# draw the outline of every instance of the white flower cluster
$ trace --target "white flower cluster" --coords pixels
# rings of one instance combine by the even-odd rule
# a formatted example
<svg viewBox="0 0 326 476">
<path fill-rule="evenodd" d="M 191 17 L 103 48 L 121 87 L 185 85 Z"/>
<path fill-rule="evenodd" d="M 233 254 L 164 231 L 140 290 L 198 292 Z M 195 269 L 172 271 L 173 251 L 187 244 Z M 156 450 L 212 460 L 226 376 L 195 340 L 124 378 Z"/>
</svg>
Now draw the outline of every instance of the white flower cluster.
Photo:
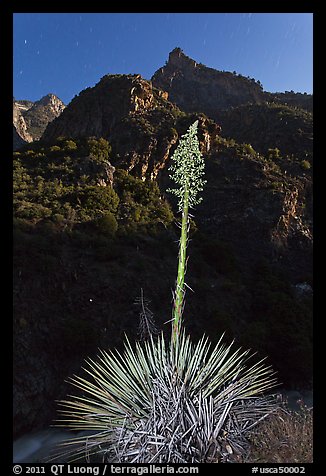
<svg viewBox="0 0 326 476">
<path fill-rule="evenodd" d="M 197 198 L 197 194 L 203 190 L 203 186 L 207 182 L 201 178 L 204 174 L 204 161 L 199 148 L 199 144 L 197 136 L 198 121 L 197 119 L 189 128 L 186 134 L 181 137 L 179 144 L 172 157 L 172 163 L 168 170 L 171 171 L 170 177 L 180 188 L 168 189 L 167 191 L 174 194 L 179 198 L 178 207 L 180 212 L 183 210 L 185 198 L 187 196 L 189 207 L 193 207 L 201 202 L 202 198 Z"/>
</svg>

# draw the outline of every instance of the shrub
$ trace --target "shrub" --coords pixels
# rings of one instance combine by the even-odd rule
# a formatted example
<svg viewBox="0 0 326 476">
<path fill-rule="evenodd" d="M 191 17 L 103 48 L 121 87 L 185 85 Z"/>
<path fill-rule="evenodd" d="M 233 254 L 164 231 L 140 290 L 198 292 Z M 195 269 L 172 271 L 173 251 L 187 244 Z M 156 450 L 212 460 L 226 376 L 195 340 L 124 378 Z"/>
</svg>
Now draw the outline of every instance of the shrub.
<svg viewBox="0 0 326 476">
<path fill-rule="evenodd" d="M 54 145 L 49 148 L 50 152 L 57 152 L 61 151 L 61 148 L 59 146 L 55 145 Z"/>
<path fill-rule="evenodd" d="M 139 203 L 143 205 L 148 205 L 153 199 L 157 198 L 160 194 L 158 186 L 156 182 L 150 182 L 142 181 L 141 178 L 135 177 L 129 174 L 125 170 L 118 169 L 115 174 L 115 181 L 116 179 L 115 187 L 119 195 L 123 200 L 126 198 L 135 202 Z"/>
<path fill-rule="evenodd" d="M 16 216 L 20 218 L 31 219 L 42 219 L 51 216 L 52 212 L 49 208 L 43 206 L 43 205 L 37 203 L 22 201 L 15 204 L 15 210 Z"/>
<path fill-rule="evenodd" d="M 72 140 L 68 140 L 64 142 L 64 149 L 69 151 L 74 150 L 78 149 L 77 148 L 77 144 Z"/>
<path fill-rule="evenodd" d="M 280 154 L 280 150 L 277 148 L 269 148 L 267 152 L 267 158 L 271 160 L 280 159 L 281 155 Z"/>
<path fill-rule="evenodd" d="M 302 160 L 300 164 L 302 168 L 302 169 L 307 170 L 309 170 L 311 167 L 311 163 L 307 160 Z"/>
<path fill-rule="evenodd" d="M 95 217 L 104 212 L 116 212 L 119 204 L 119 198 L 115 191 L 110 187 L 105 187 L 93 185 L 85 186 L 74 192 L 69 197 L 72 203 L 78 204 L 81 208 L 85 210 L 90 217 Z"/>
<path fill-rule="evenodd" d="M 64 136 L 60 136 L 56 138 L 56 142 L 58 143 L 62 143 L 66 141 L 68 139 Z"/>
<path fill-rule="evenodd" d="M 161 223 L 166 227 L 173 222 L 174 216 L 170 206 L 167 201 L 161 198 L 160 190 L 156 182 L 148 181 L 142 181 L 140 178 L 129 175 L 125 170 L 117 169 L 115 175 L 115 189 L 120 198 L 120 203 L 118 212 L 119 218 L 123 220 L 123 225 L 139 224 L 140 226 L 147 225 L 153 228 L 156 224 Z"/>
<path fill-rule="evenodd" d="M 59 227 L 65 225 L 66 221 L 64 215 L 63 215 L 59 213 L 54 213 L 51 218 L 54 223 Z"/>
<path fill-rule="evenodd" d="M 111 153 L 111 146 L 107 140 L 103 138 L 91 138 L 87 139 L 87 146 L 89 153 L 89 155 L 92 159 L 101 163 L 106 162 L 108 161 L 110 153 Z"/>
<path fill-rule="evenodd" d="M 113 213 L 109 212 L 107 212 L 101 217 L 96 220 L 96 225 L 99 231 L 105 235 L 111 237 L 115 236 L 116 233 L 118 228 L 118 223 Z"/>
<path fill-rule="evenodd" d="M 243 151 L 248 154 L 254 154 L 255 152 L 251 144 L 242 144 L 243 148 Z"/>
<path fill-rule="evenodd" d="M 289 412 L 281 411 L 271 416 L 258 428 L 254 431 L 250 437 L 251 445 L 250 452 L 246 461 L 249 463 L 313 463 L 313 411 L 303 407 L 301 412 Z"/>
</svg>

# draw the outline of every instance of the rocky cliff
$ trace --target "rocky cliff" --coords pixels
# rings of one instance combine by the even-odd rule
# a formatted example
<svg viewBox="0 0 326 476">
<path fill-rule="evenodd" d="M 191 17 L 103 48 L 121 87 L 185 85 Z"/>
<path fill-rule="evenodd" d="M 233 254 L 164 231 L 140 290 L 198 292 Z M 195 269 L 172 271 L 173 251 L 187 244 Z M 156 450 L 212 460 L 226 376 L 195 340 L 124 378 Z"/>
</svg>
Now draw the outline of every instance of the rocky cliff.
<svg viewBox="0 0 326 476">
<path fill-rule="evenodd" d="M 312 250 L 312 183 L 311 170 L 291 170 L 289 163 L 280 157 L 273 160 L 255 151 L 251 146 L 238 144 L 220 137 L 215 142 L 206 165 L 207 185 L 204 191 L 204 199 L 207 205 L 199 207 L 197 221 L 203 229 L 218 236 L 221 240 L 230 244 L 237 250 L 237 256 L 246 259 L 253 259 L 255 255 L 267 257 L 270 262 L 278 264 L 294 282 L 298 275 L 304 275 L 311 268 Z"/>
<path fill-rule="evenodd" d="M 58 97 L 53 94 L 49 94 L 35 102 L 24 100 L 13 100 L 13 124 L 17 133 L 24 142 L 22 142 L 14 135 L 14 150 L 26 142 L 31 142 L 35 140 L 39 140 L 43 133 L 48 123 L 61 114 L 65 107 L 62 101 Z"/>
<path fill-rule="evenodd" d="M 15 101 L 13 98 L 13 119 L 14 133 L 13 131 L 14 137 L 14 145 L 22 144 L 26 142 L 31 142 L 33 139 L 31 135 L 28 131 L 28 128 L 24 117 L 21 112 L 27 109 L 20 107 L 20 103 Z M 21 141 L 17 138 L 17 134 L 20 137 Z"/>
<path fill-rule="evenodd" d="M 136 175 L 145 178 L 155 179 L 158 173 L 164 166 L 169 156 L 171 148 L 175 145 L 180 131 L 185 132 L 186 126 L 190 124 L 191 118 L 168 100 L 168 94 L 152 86 L 151 82 L 145 80 L 139 75 L 106 75 L 94 88 L 88 88 L 75 97 L 62 114 L 47 127 L 42 137 L 43 141 L 49 141 L 61 136 L 76 138 L 91 136 L 106 138 L 112 146 L 114 165 L 123 168 Z M 211 133 L 212 137 L 219 132 L 218 127 L 202 115 L 200 122 L 200 138 L 203 149 L 209 147 L 206 123 L 210 122 Z"/>
<path fill-rule="evenodd" d="M 22 147 L 23 145 L 27 144 L 27 141 L 22 138 L 20 134 L 19 135 L 16 128 L 13 124 L 13 150 L 15 151 Z"/>
<path fill-rule="evenodd" d="M 220 113 L 245 105 L 254 105 L 266 103 L 273 103 L 300 108 L 312 112 L 313 106 L 313 98 L 311 94 L 295 93 L 291 91 L 272 93 L 263 91 L 262 84 L 253 78 L 246 77 L 235 72 L 220 71 L 206 66 L 186 56 L 180 48 L 175 48 L 169 55 L 166 65 L 157 70 L 152 78 L 153 85 L 168 92 L 170 100 L 183 110 L 189 112 L 202 112 L 220 123 Z"/>
<path fill-rule="evenodd" d="M 229 72 L 215 70 L 197 62 L 185 55 L 180 48 L 175 48 L 169 55 L 168 63 L 157 71 L 152 78 L 153 85 L 169 93 L 169 97 L 171 101 L 176 103 L 182 110 L 189 112 L 203 112 L 210 117 L 219 121 L 219 111 L 251 102 L 254 103 L 259 103 L 263 101 L 263 91 L 261 85 L 254 80 Z"/>
<path fill-rule="evenodd" d="M 278 149 L 279 156 L 288 157 L 287 166 L 294 173 L 300 173 L 299 161 L 307 160 L 312 163 L 313 120 L 312 115 L 312 95 L 287 91 L 283 93 L 274 93 L 264 92 L 260 82 L 229 72 L 221 72 L 198 63 L 184 54 L 180 48 L 176 48 L 170 53 L 168 63 L 156 72 L 152 78 L 153 84 L 167 91 L 170 99 L 184 111 L 200 111 L 217 121 L 221 125 L 223 137 L 234 138 L 238 143 L 246 143 L 253 146 L 255 150 L 265 155 L 269 154 L 269 149 Z"/>
<path fill-rule="evenodd" d="M 26 100 L 16 100 L 14 99 L 15 104 L 18 109 L 19 109 L 21 113 L 23 113 L 30 109 L 33 106 L 34 102 Z"/>
<path fill-rule="evenodd" d="M 47 125 L 62 113 L 65 108 L 64 104 L 58 97 L 53 94 L 48 94 L 35 103 L 23 113 L 29 133 L 31 134 L 34 140 L 40 139 Z"/>
</svg>

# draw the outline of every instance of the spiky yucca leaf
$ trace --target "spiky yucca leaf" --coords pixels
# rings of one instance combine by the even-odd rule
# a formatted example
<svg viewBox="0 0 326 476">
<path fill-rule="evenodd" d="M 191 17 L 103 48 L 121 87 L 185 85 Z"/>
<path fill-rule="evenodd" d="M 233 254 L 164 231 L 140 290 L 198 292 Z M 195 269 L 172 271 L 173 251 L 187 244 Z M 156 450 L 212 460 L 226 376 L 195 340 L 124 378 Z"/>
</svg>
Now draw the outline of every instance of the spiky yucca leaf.
<svg viewBox="0 0 326 476">
<path fill-rule="evenodd" d="M 75 430 L 93 430 L 95 434 L 63 443 L 75 459 L 91 454 L 98 454 L 105 462 L 205 462 L 212 456 L 212 446 L 218 451 L 219 440 L 226 430 L 236 442 L 244 438 L 247 428 L 251 427 L 261 418 L 269 414 L 274 407 L 270 400 L 259 397 L 262 392 L 275 386 L 272 369 L 261 362 L 248 366 L 249 351 L 231 350 L 232 345 L 223 344 L 222 337 L 212 351 L 210 341 L 205 336 L 196 344 L 182 331 L 176 345 L 172 345 L 170 340 L 166 343 L 162 334 L 156 339 L 152 338 L 133 347 L 126 338 L 124 353 L 101 351 L 97 360 L 87 359 L 85 369 L 91 379 L 75 376 L 69 381 L 84 394 L 60 402 L 62 419 L 57 424 Z"/>
</svg>

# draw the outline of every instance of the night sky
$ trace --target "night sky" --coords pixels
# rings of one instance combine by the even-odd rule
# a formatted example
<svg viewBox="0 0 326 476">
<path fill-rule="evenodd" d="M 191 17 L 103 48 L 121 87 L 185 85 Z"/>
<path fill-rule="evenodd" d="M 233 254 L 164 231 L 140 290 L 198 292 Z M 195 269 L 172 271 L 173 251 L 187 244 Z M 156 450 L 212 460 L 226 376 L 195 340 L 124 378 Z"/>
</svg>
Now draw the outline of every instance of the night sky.
<svg viewBox="0 0 326 476">
<path fill-rule="evenodd" d="M 193 59 L 215 69 L 235 72 L 260 80 L 265 91 L 280 92 L 287 90 L 312 93 L 313 13 L 120 13 L 14 13 L 14 95 L 16 99 L 26 99 L 34 101 L 49 93 L 54 93 L 67 104 L 74 96 L 87 87 L 95 85 L 104 74 L 127 73 L 139 73 L 146 79 L 150 79 L 154 72 L 167 61 L 169 52 L 177 46 Z"/>
</svg>

